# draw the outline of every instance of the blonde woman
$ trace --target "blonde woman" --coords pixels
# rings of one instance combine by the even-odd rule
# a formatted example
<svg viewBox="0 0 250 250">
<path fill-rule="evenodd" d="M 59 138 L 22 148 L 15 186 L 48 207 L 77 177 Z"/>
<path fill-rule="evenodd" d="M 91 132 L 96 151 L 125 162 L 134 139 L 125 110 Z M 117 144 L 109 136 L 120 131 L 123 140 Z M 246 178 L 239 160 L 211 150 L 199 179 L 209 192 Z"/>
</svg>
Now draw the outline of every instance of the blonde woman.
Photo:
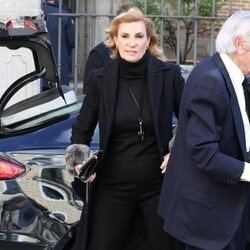
<svg viewBox="0 0 250 250">
<path fill-rule="evenodd" d="M 73 144 L 84 144 L 89 146 L 97 123 L 99 123 L 100 139 L 100 147 L 103 151 L 103 161 L 100 170 L 88 181 L 93 181 L 92 197 L 89 209 L 88 245 L 87 250 L 115 250 L 122 249 L 133 224 L 133 220 L 139 211 L 142 214 L 148 237 L 151 250 L 175 250 L 175 240 L 162 230 L 162 220 L 156 212 L 164 171 L 166 164 L 164 157 L 168 152 L 168 143 L 172 136 L 172 116 L 174 112 L 178 118 L 179 106 L 183 88 L 184 80 L 181 75 L 179 66 L 167 63 L 159 59 L 163 54 L 158 47 L 158 39 L 155 33 L 153 22 L 138 11 L 119 14 L 112 22 L 110 28 L 106 30 L 108 37 L 106 44 L 112 51 L 110 63 L 99 70 L 93 71 L 90 77 L 90 84 L 79 115 L 76 122 L 73 126 L 71 140 Z"/>
</svg>

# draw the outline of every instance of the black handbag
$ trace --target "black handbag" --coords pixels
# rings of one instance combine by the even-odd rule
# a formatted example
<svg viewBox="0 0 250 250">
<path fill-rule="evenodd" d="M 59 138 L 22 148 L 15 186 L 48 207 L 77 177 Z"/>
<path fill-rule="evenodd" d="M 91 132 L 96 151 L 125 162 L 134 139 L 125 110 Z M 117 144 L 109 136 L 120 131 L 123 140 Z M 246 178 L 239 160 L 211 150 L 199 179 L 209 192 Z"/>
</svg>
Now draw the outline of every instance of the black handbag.
<svg viewBox="0 0 250 250">
<path fill-rule="evenodd" d="M 87 161 L 83 163 L 81 168 L 80 171 L 80 175 L 79 173 L 78 178 L 82 181 L 84 181 L 88 179 L 91 175 L 95 173 L 97 169 L 100 164 L 103 152 L 102 150 L 97 150 L 99 151 L 94 152 L 92 156 L 87 159 Z"/>
</svg>

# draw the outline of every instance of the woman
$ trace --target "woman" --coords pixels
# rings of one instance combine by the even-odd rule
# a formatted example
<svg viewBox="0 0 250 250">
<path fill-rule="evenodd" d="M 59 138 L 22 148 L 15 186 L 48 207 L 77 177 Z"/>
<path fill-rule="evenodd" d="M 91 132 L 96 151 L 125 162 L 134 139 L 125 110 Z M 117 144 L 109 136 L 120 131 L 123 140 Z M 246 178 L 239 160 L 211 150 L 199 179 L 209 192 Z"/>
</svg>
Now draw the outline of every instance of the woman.
<svg viewBox="0 0 250 250">
<path fill-rule="evenodd" d="M 92 176 L 88 181 L 94 181 L 94 189 L 91 195 L 92 199 L 90 206 L 90 212 L 88 234 L 88 250 L 115 250 L 122 249 L 130 231 L 133 219 L 140 210 L 146 228 L 151 250 L 174 250 L 174 239 L 162 231 L 162 221 L 156 212 L 161 185 L 166 164 L 163 160 L 168 151 L 168 143 L 172 136 L 172 116 L 174 111 L 178 118 L 179 106 L 184 83 L 179 67 L 162 61 L 157 58 L 163 56 L 162 52 L 158 48 L 158 39 L 154 30 L 152 21 L 136 11 L 121 14 L 113 20 L 110 27 L 107 31 L 108 37 L 106 44 L 112 51 L 110 63 L 102 68 L 93 72 L 90 77 L 90 85 L 87 92 L 79 115 L 76 122 L 73 126 L 71 140 L 73 144 L 90 144 L 96 126 L 99 122 L 100 138 L 100 147 L 103 151 L 103 158 L 102 165 L 96 176 Z M 75 172 L 79 172 L 78 165 Z"/>
</svg>

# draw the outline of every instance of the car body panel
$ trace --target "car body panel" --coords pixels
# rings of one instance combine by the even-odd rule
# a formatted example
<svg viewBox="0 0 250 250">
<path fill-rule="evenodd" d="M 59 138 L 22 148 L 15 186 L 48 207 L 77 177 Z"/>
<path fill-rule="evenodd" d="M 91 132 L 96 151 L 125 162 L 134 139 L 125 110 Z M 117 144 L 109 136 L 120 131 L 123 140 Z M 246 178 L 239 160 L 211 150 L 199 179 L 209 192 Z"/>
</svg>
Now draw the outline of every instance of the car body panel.
<svg viewBox="0 0 250 250">
<path fill-rule="evenodd" d="M 55 122 L 47 123 L 39 127 L 27 129 L 24 131 L 19 131 L 8 133 L 0 133 L 1 139 L 0 147 L 0 151 L 7 152 L 19 150 L 44 149 L 65 149 L 70 144 L 71 128 L 74 123 L 77 116 L 79 112 L 79 108 L 75 112 L 60 118 Z M 98 135 L 99 131 L 97 126 L 91 145 L 92 150 L 97 150 L 99 147 Z M 82 105 L 80 101 L 78 105 Z"/>
<path fill-rule="evenodd" d="M 17 153 L 11 153 L 15 158 L 23 163 L 28 165 L 30 169 L 22 178 L 18 178 L 14 180 L 4 181 L 0 181 L 0 209 L 1 213 L 0 228 L 0 247 L 2 239 L 8 240 L 25 242 L 30 245 L 35 244 L 44 246 L 48 249 L 57 245 L 61 239 L 67 237 L 69 241 L 73 234 L 71 232 L 78 223 L 83 205 L 83 203 L 73 189 L 71 185 L 73 178 L 65 168 L 64 156 L 63 151 L 57 150 L 49 154 L 44 151 Z"/>
</svg>

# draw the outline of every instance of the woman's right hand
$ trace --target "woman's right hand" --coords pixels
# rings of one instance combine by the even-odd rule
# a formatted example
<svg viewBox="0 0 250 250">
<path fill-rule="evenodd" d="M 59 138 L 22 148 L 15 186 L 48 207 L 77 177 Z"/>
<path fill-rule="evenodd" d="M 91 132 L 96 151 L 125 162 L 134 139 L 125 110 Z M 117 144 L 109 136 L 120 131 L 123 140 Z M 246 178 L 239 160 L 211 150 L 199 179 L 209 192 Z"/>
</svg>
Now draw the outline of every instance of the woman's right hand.
<svg viewBox="0 0 250 250">
<path fill-rule="evenodd" d="M 93 182 L 96 177 L 96 173 L 93 174 L 86 180 L 83 182 L 86 183 Z M 80 170 L 82 166 L 83 165 L 79 164 L 75 166 L 75 171 L 77 174 L 78 176 L 80 174 Z"/>
</svg>

